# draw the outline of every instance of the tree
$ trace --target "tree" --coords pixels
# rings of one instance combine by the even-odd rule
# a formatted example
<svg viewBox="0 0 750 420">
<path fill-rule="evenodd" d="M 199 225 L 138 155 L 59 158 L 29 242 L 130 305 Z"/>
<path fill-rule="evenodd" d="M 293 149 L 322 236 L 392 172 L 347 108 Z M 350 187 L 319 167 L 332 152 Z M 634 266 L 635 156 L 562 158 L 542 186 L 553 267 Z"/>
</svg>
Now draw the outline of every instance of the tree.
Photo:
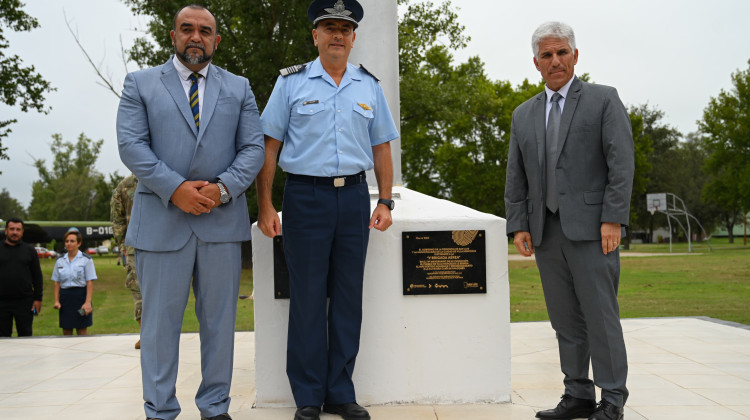
<svg viewBox="0 0 750 420">
<path fill-rule="evenodd" d="M 699 220 L 708 233 L 717 225 L 721 211 L 716 205 L 702 201 L 700 192 L 708 179 L 702 168 L 707 155 L 699 137 L 693 133 L 689 134 L 684 138 L 678 130 L 663 122 L 664 112 L 655 107 L 643 104 L 638 106 L 633 106 L 629 109 L 636 151 L 636 169 L 631 206 L 631 227 L 648 231 L 648 238 L 652 238 L 655 227 L 667 227 L 666 217 L 661 214 L 651 215 L 646 209 L 646 193 L 673 193 L 682 199 L 693 216 Z M 683 233 L 678 227 L 673 226 L 675 237 Z"/>
<path fill-rule="evenodd" d="M 649 176 L 653 167 L 648 157 L 653 151 L 651 134 L 647 128 L 645 120 L 649 111 L 646 105 L 639 107 L 631 107 L 629 114 L 634 144 L 634 153 L 635 167 L 632 191 L 631 196 L 629 224 L 627 228 L 628 234 L 622 239 L 626 249 L 630 249 L 631 234 L 633 227 L 642 226 L 649 213 L 645 211 L 645 197 L 649 180 Z"/>
<path fill-rule="evenodd" d="M 472 57 L 465 63 L 454 65 L 451 50 L 463 48 L 470 39 L 463 34 L 464 27 L 458 23 L 457 14 L 450 8 L 452 4 L 448 1 L 436 8 L 432 2 L 409 4 L 399 26 L 402 155 L 405 183 L 412 189 L 500 216 L 505 214 L 503 195 L 512 112 L 520 104 L 543 89 L 543 83 L 533 84 L 526 81 L 515 89 L 507 82 L 489 80 L 484 71 L 484 65 L 478 57 Z"/>
<path fill-rule="evenodd" d="M 709 180 L 708 176 L 703 169 L 708 156 L 701 138 L 697 133 L 689 133 L 684 140 L 678 144 L 675 171 L 675 178 L 679 183 L 674 189 L 675 193 L 683 199 L 688 209 L 701 223 L 709 235 L 719 223 L 722 217 L 722 210 L 714 203 L 708 200 L 703 200 L 702 191 Z"/>
<path fill-rule="evenodd" d="M 11 196 L 7 189 L 3 188 L 0 192 L 0 219 L 6 220 L 12 217 L 26 218 L 26 211 L 19 201 Z"/>
<path fill-rule="evenodd" d="M 45 114 L 49 112 L 49 108 L 44 105 L 44 93 L 54 90 L 49 83 L 42 78 L 35 70 L 34 66 L 24 67 L 23 62 L 18 55 L 6 56 L 4 52 L 11 45 L 4 35 L 3 30 L 6 26 L 13 31 L 29 31 L 39 26 L 37 20 L 25 13 L 22 9 L 25 5 L 19 0 L 0 0 L 0 102 L 10 106 L 18 105 L 23 112 L 27 112 L 32 109 Z M 0 121 L 0 160 L 9 159 L 6 153 L 7 148 L 2 145 L 3 138 L 9 136 L 12 131 L 9 126 L 18 121 L 14 119 Z"/>
<path fill-rule="evenodd" d="M 40 179 L 32 184 L 32 200 L 29 210 L 30 217 L 37 220 L 109 220 L 109 201 L 113 190 L 121 178 L 117 173 L 110 175 L 110 182 L 106 181 L 103 175 L 93 169 L 104 140 L 94 142 L 82 133 L 79 137 L 77 143 L 64 142 L 60 134 L 54 134 L 51 150 L 54 157 L 52 168 L 47 168 L 46 163 L 43 159 L 35 159 L 34 164 L 38 171 Z"/>
<path fill-rule="evenodd" d="M 212 11 L 217 20 L 217 30 L 222 39 L 217 52 L 212 62 L 235 74 L 245 76 L 250 80 L 259 108 L 263 109 L 270 95 L 281 68 L 313 60 L 318 54 L 312 40 L 312 26 L 307 17 L 308 0 L 268 0 L 261 2 L 242 0 L 209 0 L 200 3 Z M 169 34 L 173 27 L 174 13 L 187 3 L 180 0 L 122 0 L 135 13 L 149 15 L 152 19 L 147 26 L 150 38 L 140 37 L 129 51 L 131 59 L 143 67 L 164 64 L 173 51 Z"/>
<path fill-rule="evenodd" d="M 730 241 L 734 224 L 738 221 L 736 217 L 737 213 L 746 214 L 750 209 L 750 60 L 748 60 L 749 69 L 732 73 L 732 88 L 728 91 L 722 90 L 717 97 L 711 99 L 703 114 L 703 118 L 698 121 L 699 127 L 708 156 L 704 167 L 710 178 L 703 190 L 703 198 L 714 203 L 722 209 L 726 216 L 724 220 L 730 233 Z"/>
<path fill-rule="evenodd" d="M 678 150 L 682 134 L 678 130 L 663 122 L 664 112 L 655 107 L 645 104 L 637 106 L 632 106 L 629 111 L 635 145 L 635 154 L 636 168 L 633 191 L 631 201 L 631 218 L 630 223 L 632 228 L 647 230 L 649 239 L 653 236 L 653 230 L 659 226 L 666 226 L 666 219 L 661 215 L 651 215 L 646 208 L 646 194 L 664 192 L 674 193 L 681 197 L 680 178 L 676 177 L 680 163 L 678 156 Z"/>
</svg>

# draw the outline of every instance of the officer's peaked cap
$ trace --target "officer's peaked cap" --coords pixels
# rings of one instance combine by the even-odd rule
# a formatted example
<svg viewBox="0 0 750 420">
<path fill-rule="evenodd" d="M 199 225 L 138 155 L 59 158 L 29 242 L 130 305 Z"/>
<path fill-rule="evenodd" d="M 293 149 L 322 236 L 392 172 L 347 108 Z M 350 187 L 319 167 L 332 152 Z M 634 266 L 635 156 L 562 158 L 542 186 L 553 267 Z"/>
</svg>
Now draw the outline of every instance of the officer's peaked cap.
<svg viewBox="0 0 750 420">
<path fill-rule="evenodd" d="M 338 19 L 352 22 L 356 27 L 363 17 L 363 9 L 357 0 L 313 0 L 308 9 L 308 18 L 315 25 L 322 20 L 327 19 Z"/>
</svg>

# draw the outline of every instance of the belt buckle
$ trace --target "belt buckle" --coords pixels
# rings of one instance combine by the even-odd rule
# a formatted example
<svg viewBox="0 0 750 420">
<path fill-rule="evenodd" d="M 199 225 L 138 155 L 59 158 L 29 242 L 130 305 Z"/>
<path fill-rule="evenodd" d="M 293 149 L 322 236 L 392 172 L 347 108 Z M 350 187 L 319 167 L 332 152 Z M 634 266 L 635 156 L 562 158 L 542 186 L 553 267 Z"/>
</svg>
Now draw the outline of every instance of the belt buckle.
<svg viewBox="0 0 750 420">
<path fill-rule="evenodd" d="M 344 187 L 346 182 L 346 178 L 344 177 L 340 177 L 338 178 L 334 178 L 334 184 L 333 182 L 334 187 Z"/>
</svg>

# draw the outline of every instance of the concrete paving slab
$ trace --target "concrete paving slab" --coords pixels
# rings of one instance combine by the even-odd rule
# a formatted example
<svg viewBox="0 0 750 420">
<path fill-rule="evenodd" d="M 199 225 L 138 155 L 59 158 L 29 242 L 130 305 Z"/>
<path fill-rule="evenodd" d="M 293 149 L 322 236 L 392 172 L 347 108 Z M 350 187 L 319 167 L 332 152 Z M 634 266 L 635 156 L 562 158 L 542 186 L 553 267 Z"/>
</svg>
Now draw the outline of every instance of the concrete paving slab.
<svg viewBox="0 0 750 420">
<path fill-rule="evenodd" d="M 750 419 L 750 329 L 694 318 L 623 319 L 630 366 L 629 387 L 631 393 L 624 416 L 629 420 L 711 419 Z M 5 363 L 0 376 L 0 420 L 40 419 L 61 420 L 86 418 L 132 420 L 144 418 L 143 410 L 139 351 L 133 349 L 136 335 L 102 335 L 85 337 L 52 337 L 0 339 L 0 353 Z M 373 419 L 402 420 L 434 420 L 533 419 L 536 411 L 554 406 L 562 393 L 562 375 L 559 368 L 555 336 L 548 322 L 511 323 L 512 357 L 512 404 L 437 405 L 389 405 L 368 407 Z M 235 368 L 230 413 L 235 420 L 292 420 L 294 408 L 254 409 L 254 333 L 239 331 L 236 335 Z M 181 360 L 176 389 L 183 409 L 179 418 L 198 419 L 200 414 L 192 401 L 200 380 L 199 339 L 198 334 L 183 334 L 181 342 Z M 321 420 L 336 420 L 337 416 L 323 414 Z"/>
</svg>

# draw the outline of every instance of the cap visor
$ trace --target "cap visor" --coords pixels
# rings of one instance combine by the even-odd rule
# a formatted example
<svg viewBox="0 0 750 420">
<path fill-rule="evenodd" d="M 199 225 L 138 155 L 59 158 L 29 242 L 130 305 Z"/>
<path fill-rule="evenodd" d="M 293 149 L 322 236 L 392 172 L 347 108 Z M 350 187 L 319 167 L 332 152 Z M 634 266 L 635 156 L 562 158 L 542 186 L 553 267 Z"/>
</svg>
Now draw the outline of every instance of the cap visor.
<svg viewBox="0 0 750 420">
<path fill-rule="evenodd" d="M 356 26 L 354 27 L 358 27 L 358 23 L 354 18 L 350 17 L 340 16 L 342 15 L 327 14 L 329 15 L 322 15 L 318 17 L 313 21 L 313 25 L 318 25 L 316 24 L 323 20 L 330 19 L 343 20 L 351 22 Z"/>
</svg>

